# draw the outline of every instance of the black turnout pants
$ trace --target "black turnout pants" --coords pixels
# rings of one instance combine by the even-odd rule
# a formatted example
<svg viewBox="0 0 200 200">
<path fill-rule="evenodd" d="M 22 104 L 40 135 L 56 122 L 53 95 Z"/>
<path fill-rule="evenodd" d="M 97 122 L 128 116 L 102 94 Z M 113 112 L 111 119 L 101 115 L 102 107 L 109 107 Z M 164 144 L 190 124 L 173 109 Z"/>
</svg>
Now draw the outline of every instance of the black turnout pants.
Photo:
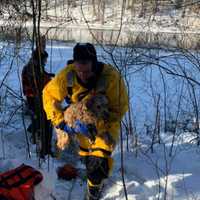
<svg viewBox="0 0 200 200">
<path fill-rule="evenodd" d="M 92 184 L 95 185 L 100 185 L 102 183 L 103 179 L 108 178 L 109 171 L 108 160 L 107 158 L 98 157 L 92 156 L 89 156 L 85 157 L 85 162 L 87 173 L 87 177 Z"/>
<path fill-rule="evenodd" d="M 27 97 L 28 107 L 31 112 L 32 112 L 31 117 L 31 124 L 29 128 L 31 133 L 32 133 L 32 141 L 37 144 L 37 148 L 38 152 L 40 155 L 42 157 L 46 155 L 51 153 L 51 148 L 52 130 L 52 126 L 50 121 L 48 120 L 47 119 L 45 111 L 43 110 L 43 106 L 40 107 L 39 100 L 37 97 Z"/>
</svg>

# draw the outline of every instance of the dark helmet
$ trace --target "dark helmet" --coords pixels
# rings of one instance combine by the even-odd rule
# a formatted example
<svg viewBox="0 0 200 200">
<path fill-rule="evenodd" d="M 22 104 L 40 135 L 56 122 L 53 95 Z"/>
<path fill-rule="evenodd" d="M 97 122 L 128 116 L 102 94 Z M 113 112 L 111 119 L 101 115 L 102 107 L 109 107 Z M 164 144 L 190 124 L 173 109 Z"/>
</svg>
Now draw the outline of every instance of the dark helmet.
<svg viewBox="0 0 200 200">
<path fill-rule="evenodd" d="M 97 57 L 95 47 L 90 43 L 77 43 L 74 48 L 73 51 L 73 57 L 74 61 L 78 61 L 79 62 L 84 63 L 88 61 L 92 61 L 94 65 L 97 61 Z"/>
<path fill-rule="evenodd" d="M 32 61 L 37 65 L 39 65 L 39 61 L 41 58 L 41 65 L 44 66 L 46 62 L 48 57 L 48 53 L 45 51 L 40 53 L 40 57 L 39 54 L 38 49 L 37 49 L 33 51 L 32 56 Z"/>
</svg>

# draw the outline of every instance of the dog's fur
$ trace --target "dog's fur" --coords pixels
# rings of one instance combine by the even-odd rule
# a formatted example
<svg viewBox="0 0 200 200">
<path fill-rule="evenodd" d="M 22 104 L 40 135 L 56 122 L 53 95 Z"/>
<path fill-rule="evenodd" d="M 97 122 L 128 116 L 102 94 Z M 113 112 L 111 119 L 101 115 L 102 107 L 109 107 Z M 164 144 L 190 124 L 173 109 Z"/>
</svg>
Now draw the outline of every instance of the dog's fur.
<svg viewBox="0 0 200 200">
<path fill-rule="evenodd" d="M 77 103 L 73 104 L 72 104 L 65 110 L 64 115 L 64 120 L 69 126 L 74 127 L 76 119 L 77 120 L 79 120 L 86 124 L 91 124 L 97 126 L 98 120 L 106 120 L 108 117 L 108 102 L 107 98 L 103 95 L 101 94 L 97 94 L 99 95 L 93 95 L 88 98 L 81 101 Z"/>
</svg>

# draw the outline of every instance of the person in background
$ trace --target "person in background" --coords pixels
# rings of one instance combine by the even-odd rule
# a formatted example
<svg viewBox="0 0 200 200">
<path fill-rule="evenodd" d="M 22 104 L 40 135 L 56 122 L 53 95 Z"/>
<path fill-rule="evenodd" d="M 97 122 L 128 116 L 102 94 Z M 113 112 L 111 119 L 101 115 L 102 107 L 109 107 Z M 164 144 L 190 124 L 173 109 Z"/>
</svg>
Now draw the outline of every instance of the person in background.
<svg viewBox="0 0 200 200">
<path fill-rule="evenodd" d="M 62 130 L 66 137 L 62 137 L 62 141 L 60 142 L 63 146 L 69 142 L 69 138 L 66 134 L 77 134 L 79 146 L 79 154 L 83 159 L 86 166 L 87 176 L 87 190 L 85 198 L 87 200 L 96 200 L 100 198 L 101 191 L 104 179 L 108 178 L 113 165 L 113 161 L 111 156 L 119 137 L 120 122 L 128 109 L 128 96 L 124 81 L 117 70 L 113 66 L 98 61 L 95 47 L 89 43 L 77 43 L 73 50 L 73 60 L 52 79 L 43 89 L 43 105 L 47 115 L 47 117 L 52 123 L 56 130 Z M 67 98 L 71 104 L 76 103 L 82 100 L 92 94 L 97 94 L 99 93 L 105 95 L 108 100 L 108 106 L 109 114 L 107 120 L 95 127 L 96 134 L 94 142 L 91 143 L 87 135 L 90 135 L 90 131 L 94 132 L 87 125 L 80 121 L 77 121 L 74 129 L 64 122 L 63 110 L 60 107 L 61 102 Z M 105 131 L 103 135 L 97 135 L 104 129 Z"/>
<path fill-rule="evenodd" d="M 34 50 L 30 59 L 28 63 L 23 67 L 22 74 L 22 83 L 23 93 L 26 98 L 28 108 L 31 114 L 31 123 L 27 130 L 32 133 L 31 138 L 33 144 L 37 144 L 37 150 L 41 158 L 48 154 L 51 154 L 51 144 L 52 132 L 52 128 L 51 124 L 49 120 L 47 120 L 46 115 L 41 105 L 42 101 L 42 90 L 45 85 L 49 82 L 54 75 L 54 74 L 45 72 L 45 65 L 47 61 L 48 55 L 49 54 L 45 51 L 46 41 L 44 36 L 40 38 L 40 48 L 38 47 Z"/>
</svg>

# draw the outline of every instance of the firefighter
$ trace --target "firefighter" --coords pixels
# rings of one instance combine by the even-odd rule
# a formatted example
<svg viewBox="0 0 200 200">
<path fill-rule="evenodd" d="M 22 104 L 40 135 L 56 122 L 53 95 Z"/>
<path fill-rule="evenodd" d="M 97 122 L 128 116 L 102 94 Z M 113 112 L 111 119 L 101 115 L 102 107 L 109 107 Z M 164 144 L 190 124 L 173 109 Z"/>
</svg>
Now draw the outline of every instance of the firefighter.
<svg viewBox="0 0 200 200">
<path fill-rule="evenodd" d="M 32 143 L 37 144 L 37 149 L 40 157 L 43 157 L 48 154 L 51 154 L 51 145 L 52 131 L 52 127 L 50 121 L 46 119 L 46 114 L 43 109 L 43 106 L 39 103 L 42 102 L 42 98 L 41 94 L 42 90 L 45 85 L 54 75 L 46 72 L 44 68 L 48 58 L 48 54 L 45 50 L 45 44 L 43 40 L 42 41 L 40 51 L 37 47 L 33 52 L 32 55 L 28 63 L 24 67 L 22 71 L 22 81 L 23 93 L 26 98 L 29 110 L 31 114 L 31 123 L 27 130 L 32 133 L 31 137 Z M 43 125 L 43 131 L 41 130 Z"/>
<path fill-rule="evenodd" d="M 47 118 L 50 119 L 53 125 L 57 130 L 61 130 L 67 133 L 73 134 L 74 132 L 79 133 L 77 136 L 79 143 L 79 155 L 84 158 L 87 172 L 87 188 L 86 199 L 89 200 L 99 199 L 103 181 L 104 179 L 108 178 L 110 172 L 112 168 L 113 161 L 111 155 L 118 140 L 120 125 L 122 118 L 128 109 L 128 97 L 126 88 L 123 79 L 115 68 L 111 65 L 100 62 L 98 62 L 95 47 L 89 43 L 77 43 L 73 50 L 73 60 L 63 69 L 47 84 L 43 90 L 43 105 L 47 115 Z M 96 128 L 97 134 L 93 143 L 91 143 L 88 137 L 90 131 L 87 125 L 80 121 L 77 121 L 75 128 L 69 127 L 69 125 L 64 123 L 63 110 L 59 107 L 62 101 L 67 98 L 73 104 L 88 97 L 92 93 L 100 93 L 106 96 L 108 100 L 109 114 L 108 120 L 104 123 L 99 123 Z M 62 137 L 62 141 L 59 143 L 63 146 L 69 142 L 69 138 L 66 133 L 66 137 Z M 97 133 L 104 129 L 106 131 L 104 135 L 100 137 Z"/>
</svg>

